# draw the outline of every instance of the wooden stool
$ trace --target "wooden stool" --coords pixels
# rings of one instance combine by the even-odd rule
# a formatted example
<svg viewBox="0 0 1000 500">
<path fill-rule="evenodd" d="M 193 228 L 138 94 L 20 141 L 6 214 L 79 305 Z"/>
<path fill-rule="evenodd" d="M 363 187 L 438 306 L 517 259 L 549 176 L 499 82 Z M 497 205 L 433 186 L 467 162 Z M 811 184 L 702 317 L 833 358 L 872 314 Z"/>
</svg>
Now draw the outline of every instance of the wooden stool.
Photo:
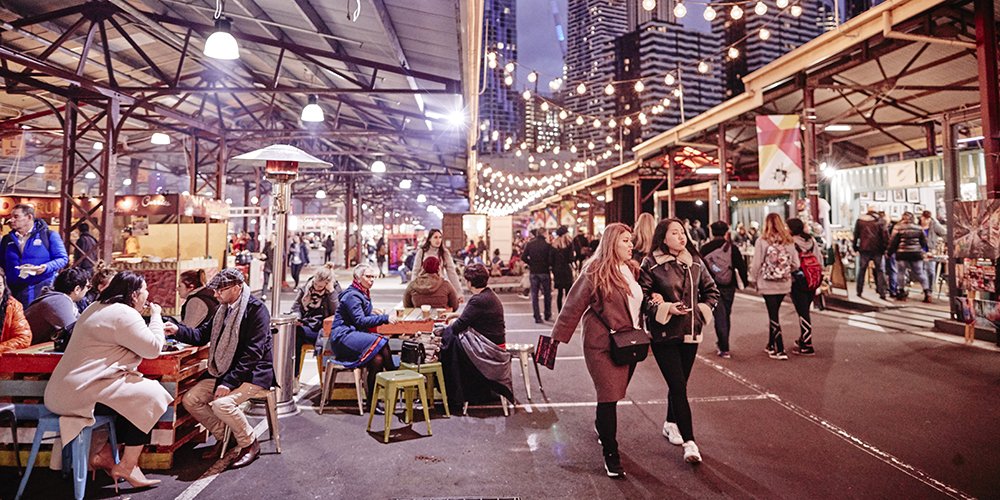
<svg viewBox="0 0 1000 500">
<path fill-rule="evenodd" d="M 417 389 L 423 405 L 423 411 L 428 430 L 428 435 L 432 434 L 425 387 L 425 380 L 424 376 L 416 372 L 408 370 L 396 370 L 398 371 L 380 372 L 376 378 L 376 384 L 371 405 L 367 431 L 370 432 L 376 404 L 379 398 L 385 399 L 385 425 L 384 442 L 389 443 L 391 418 L 395 407 L 398 391 L 403 388 L 407 405 L 404 420 L 405 424 L 412 422 L 413 404 L 413 389 Z"/>
<path fill-rule="evenodd" d="M 270 437 L 275 443 L 277 453 L 281 454 L 278 426 L 278 419 L 276 405 L 276 388 L 272 387 L 267 393 L 264 398 L 251 398 L 251 400 L 258 400 L 263 399 L 266 406 L 266 415 Z M 226 427 L 220 459 L 223 458 L 228 448 L 228 443 L 232 433 L 230 428 Z"/>
<path fill-rule="evenodd" d="M 321 357 L 320 365 L 325 364 L 325 369 L 321 373 L 321 405 L 318 413 L 322 414 L 336 382 L 336 377 L 337 373 L 347 371 L 353 372 L 358 406 L 359 410 L 359 415 L 363 416 L 364 412 L 363 405 L 363 392 L 362 371 L 361 367 L 348 368 L 338 363 L 333 357 L 331 351 L 324 351 Z"/>
<path fill-rule="evenodd" d="M 323 384 L 323 372 L 322 359 L 321 355 L 316 348 L 315 345 L 304 344 L 300 352 L 298 369 L 301 376 L 302 368 L 307 353 L 311 350 L 315 351 L 315 356 L 321 387 Z"/>
<path fill-rule="evenodd" d="M 419 365 L 408 363 L 400 363 L 400 369 L 415 371 L 426 377 L 427 393 L 430 399 L 429 401 L 423 401 L 424 404 L 433 404 L 436 399 L 434 391 L 434 380 L 436 379 L 444 406 L 446 413 L 446 418 L 450 418 L 450 410 L 445 385 L 442 366 L 440 362 L 434 362 L 430 363 L 423 363 Z"/>
<path fill-rule="evenodd" d="M 544 392 L 540 378 L 539 368 L 534 354 L 536 345 L 528 343 L 526 344 L 506 343 L 506 351 L 513 356 L 517 356 L 520 360 L 521 369 L 528 399 L 531 400 L 530 380 L 528 370 L 528 363 L 529 355 L 534 365 L 534 367 L 539 384 L 539 389 Z"/>
</svg>

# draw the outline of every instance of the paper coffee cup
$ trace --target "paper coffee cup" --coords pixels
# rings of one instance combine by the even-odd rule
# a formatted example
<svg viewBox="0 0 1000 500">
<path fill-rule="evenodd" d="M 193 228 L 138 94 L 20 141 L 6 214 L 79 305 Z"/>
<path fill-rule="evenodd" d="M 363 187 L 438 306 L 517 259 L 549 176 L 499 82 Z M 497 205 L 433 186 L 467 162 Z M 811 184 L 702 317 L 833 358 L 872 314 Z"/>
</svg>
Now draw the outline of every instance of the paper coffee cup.
<svg viewBox="0 0 1000 500">
<path fill-rule="evenodd" d="M 421 307 L 422 315 L 424 319 L 430 318 L 430 313 L 431 309 L 430 305 L 422 305 Z"/>
</svg>

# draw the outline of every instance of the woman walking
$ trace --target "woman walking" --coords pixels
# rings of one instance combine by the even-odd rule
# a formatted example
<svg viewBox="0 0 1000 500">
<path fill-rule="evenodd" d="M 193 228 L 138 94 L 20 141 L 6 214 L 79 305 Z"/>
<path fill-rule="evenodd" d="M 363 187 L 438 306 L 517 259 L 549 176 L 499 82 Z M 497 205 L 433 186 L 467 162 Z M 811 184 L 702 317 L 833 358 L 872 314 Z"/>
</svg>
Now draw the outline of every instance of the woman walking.
<svg viewBox="0 0 1000 500">
<path fill-rule="evenodd" d="M 565 226 L 561 226 L 556 231 L 557 238 L 552 242 L 553 251 L 552 254 L 553 259 L 552 266 L 553 285 L 557 292 L 557 312 L 561 311 L 562 307 L 564 294 L 568 296 L 569 290 L 573 283 L 573 271 L 571 266 L 574 260 L 573 239 L 568 235 L 568 231 Z"/>
<path fill-rule="evenodd" d="M 608 476 L 614 478 L 624 477 L 617 442 L 617 402 L 623 398 L 636 364 L 621 366 L 615 364 L 610 355 L 610 329 L 641 328 L 640 313 L 643 293 L 638 283 L 639 268 L 631 258 L 633 246 L 630 228 L 622 223 L 613 223 L 607 227 L 593 258 L 588 261 L 569 293 L 564 308 L 560 313 L 551 334 L 555 342 L 569 342 L 583 318 L 583 347 L 585 361 L 596 391 L 598 401 L 595 426 L 603 448 L 603 455 Z"/>
<path fill-rule="evenodd" d="M 449 254 L 443 247 L 443 235 L 440 229 L 431 229 L 424 243 L 418 247 L 414 260 L 415 263 L 422 263 L 428 256 L 434 256 L 438 258 L 440 262 L 440 267 L 439 272 L 442 277 L 451 284 L 455 291 L 460 303 L 464 302 L 464 296 L 453 258 Z"/>
<path fill-rule="evenodd" d="M 765 220 L 763 234 L 757 239 L 750 269 L 750 281 L 756 284 L 757 290 L 763 295 L 769 316 L 769 340 L 765 350 L 772 359 L 787 360 L 783 342 L 779 317 L 779 310 L 785 295 L 791 292 L 792 272 L 800 267 L 800 261 L 792 237 L 778 214 L 770 213 Z"/>
<path fill-rule="evenodd" d="M 633 235 L 633 247 L 632 258 L 640 265 L 645 257 L 654 249 L 653 236 L 654 230 L 656 226 L 656 222 L 654 218 L 651 214 L 644 212 L 638 218 L 634 226 Z"/>
<path fill-rule="evenodd" d="M 811 290 L 799 286 L 797 281 L 793 280 L 791 291 L 791 298 L 799 318 L 800 328 L 800 336 L 792 350 L 793 354 L 808 356 L 815 355 L 811 337 L 812 335 L 810 309 L 816 293 L 815 289 Z M 805 224 L 798 218 L 787 219 L 787 224 L 798 254 L 812 253 L 820 264 L 824 261 L 821 246 L 811 235 L 805 231 Z"/>
<path fill-rule="evenodd" d="M 308 249 L 302 240 L 300 235 L 296 234 L 289 248 L 288 255 L 288 262 L 294 282 L 294 290 L 298 292 L 301 271 L 305 264 L 309 264 Z M 276 286 L 276 290 L 280 293 L 280 287 Z"/>
<path fill-rule="evenodd" d="M 701 462 L 701 455 L 694 440 L 691 410 L 687 396 L 686 388 L 702 336 L 701 330 L 708 321 L 719 299 L 719 292 L 712 276 L 686 234 L 681 220 L 671 218 L 661 221 L 656 227 L 652 237 L 653 245 L 652 253 L 644 259 L 641 267 L 640 284 L 643 292 L 647 326 L 652 338 L 651 349 L 669 389 L 667 415 L 662 434 L 674 445 L 683 445 L 684 460 L 690 463 Z"/>
</svg>

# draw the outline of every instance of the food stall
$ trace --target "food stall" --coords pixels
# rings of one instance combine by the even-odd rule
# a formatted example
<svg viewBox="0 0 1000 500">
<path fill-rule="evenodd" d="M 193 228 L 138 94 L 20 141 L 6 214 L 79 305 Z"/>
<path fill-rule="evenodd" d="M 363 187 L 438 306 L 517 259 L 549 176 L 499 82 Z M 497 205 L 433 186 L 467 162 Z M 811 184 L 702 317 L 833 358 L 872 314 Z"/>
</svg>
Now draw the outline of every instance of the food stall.
<svg viewBox="0 0 1000 500">
<path fill-rule="evenodd" d="M 180 315 L 181 303 L 177 290 L 182 272 L 203 269 L 209 279 L 217 273 L 226 252 L 229 205 L 219 200 L 182 194 L 161 195 L 134 195 L 116 197 L 114 225 L 115 250 L 113 266 L 119 271 L 127 270 L 142 274 L 146 280 L 151 299 L 162 306 L 164 315 Z M 138 256 L 123 257 L 119 250 L 124 248 L 124 240 L 119 236 L 126 227 L 133 229 L 133 234 L 138 240 L 140 251 Z M 80 209 L 89 210 L 96 200 L 83 198 L 79 200 Z M 75 212 L 78 217 L 83 215 Z"/>
</svg>

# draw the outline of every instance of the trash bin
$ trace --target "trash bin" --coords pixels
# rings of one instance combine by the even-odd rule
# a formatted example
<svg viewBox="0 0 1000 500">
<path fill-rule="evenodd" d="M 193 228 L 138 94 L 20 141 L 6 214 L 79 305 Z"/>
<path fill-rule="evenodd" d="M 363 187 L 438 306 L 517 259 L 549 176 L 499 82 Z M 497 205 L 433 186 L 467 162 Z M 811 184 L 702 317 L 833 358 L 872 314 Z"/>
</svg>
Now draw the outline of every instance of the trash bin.
<svg viewBox="0 0 1000 500">
<path fill-rule="evenodd" d="M 299 410 L 294 401 L 293 383 L 294 379 L 294 360 L 296 317 L 292 315 L 279 315 L 271 317 L 272 350 L 273 366 L 276 378 L 275 382 L 277 386 L 277 410 L 279 417 L 297 414 Z M 258 416 L 266 416 L 266 408 L 262 400 L 252 400 L 252 405 L 247 414 Z"/>
</svg>

